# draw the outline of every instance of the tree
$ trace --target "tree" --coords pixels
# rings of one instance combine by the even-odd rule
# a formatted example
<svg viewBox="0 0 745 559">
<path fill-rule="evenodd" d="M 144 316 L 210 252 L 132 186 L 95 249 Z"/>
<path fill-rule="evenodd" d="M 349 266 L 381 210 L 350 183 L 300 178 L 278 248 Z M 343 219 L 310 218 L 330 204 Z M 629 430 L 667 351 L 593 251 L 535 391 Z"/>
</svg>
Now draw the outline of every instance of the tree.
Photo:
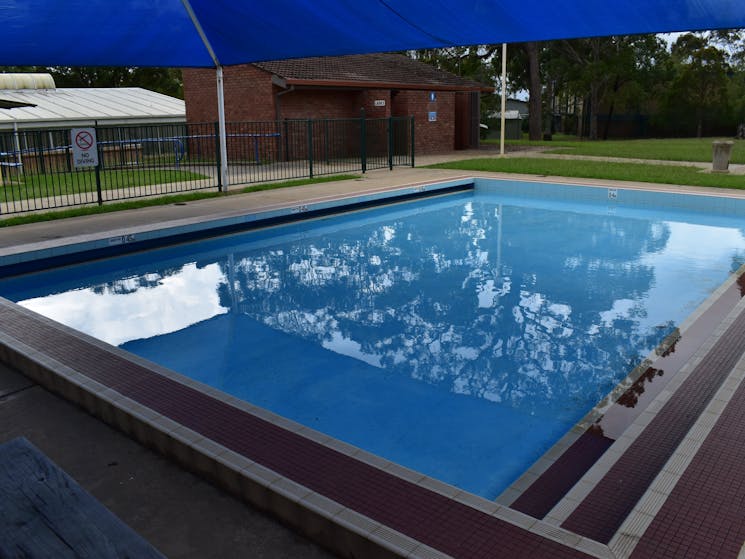
<svg viewBox="0 0 745 559">
<path fill-rule="evenodd" d="M 24 66 L 20 67 L 0 67 L 0 72 L 32 72 L 51 73 L 58 87 L 141 87 L 175 97 L 183 98 L 183 87 L 180 69 L 166 68 L 114 67 L 53 67 Z"/>
<path fill-rule="evenodd" d="M 527 57 L 528 79 L 529 105 L 529 139 L 532 141 L 537 141 L 542 139 L 542 93 L 540 69 L 540 47 L 538 43 L 534 42 L 522 43 L 522 47 Z"/>
<path fill-rule="evenodd" d="M 705 115 L 709 112 L 717 112 L 727 108 L 727 82 L 728 66 L 725 52 L 716 46 L 710 35 L 689 33 L 679 37 L 673 45 L 671 52 L 672 58 L 677 68 L 677 75 L 671 86 L 667 104 L 692 112 L 695 116 L 696 136 L 702 138 Z"/>
</svg>

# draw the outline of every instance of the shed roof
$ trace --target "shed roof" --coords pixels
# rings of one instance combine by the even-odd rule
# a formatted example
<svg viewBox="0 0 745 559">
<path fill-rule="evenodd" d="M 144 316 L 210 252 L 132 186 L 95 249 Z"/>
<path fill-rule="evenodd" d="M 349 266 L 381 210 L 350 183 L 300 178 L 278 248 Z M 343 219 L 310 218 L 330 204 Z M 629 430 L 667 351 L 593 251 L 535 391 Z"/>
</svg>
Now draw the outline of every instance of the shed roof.
<svg viewBox="0 0 745 559">
<path fill-rule="evenodd" d="M 4 90 L 0 91 L 0 101 L 6 104 L 19 103 L 29 106 L 0 110 L 0 129 L 12 129 L 15 123 L 20 128 L 63 127 L 92 125 L 96 123 L 109 125 L 132 124 L 144 124 L 160 122 L 185 122 L 185 105 L 183 100 L 140 88 L 128 87 L 126 88 L 67 88 L 36 90 L 30 89 Z"/>
<path fill-rule="evenodd" d="M 493 91 L 493 87 L 475 81 L 469 80 L 418 61 L 404 55 L 392 53 L 302 58 L 257 63 L 254 65 L 284 79 L 288 85 L 347 86 L 387 87 L 395 86 L 405 89 L 435 89 L 485 91 Z"/>
</svg>

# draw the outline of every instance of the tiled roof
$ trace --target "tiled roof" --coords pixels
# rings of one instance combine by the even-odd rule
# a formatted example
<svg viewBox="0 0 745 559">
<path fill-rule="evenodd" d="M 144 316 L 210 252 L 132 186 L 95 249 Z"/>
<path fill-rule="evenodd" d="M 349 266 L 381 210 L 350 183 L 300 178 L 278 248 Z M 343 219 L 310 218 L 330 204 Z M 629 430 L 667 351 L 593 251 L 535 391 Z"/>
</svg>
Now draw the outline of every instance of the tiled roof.
<svg viewBox="0 0 745 559">
<path fill-rule="evenodd" d="M 463 78 L 400 54 L 381 53 L 377 54 L 303 58 L 256 63 L 256 66 L 290 81 L 296 80 L 309 81 L 381 84 L 399 84 L 403 86 L 435 86 L 439 88 L 452 87 L 456 89 L 489 90 L 493 88 L 484 84 Z"/>
</svg>

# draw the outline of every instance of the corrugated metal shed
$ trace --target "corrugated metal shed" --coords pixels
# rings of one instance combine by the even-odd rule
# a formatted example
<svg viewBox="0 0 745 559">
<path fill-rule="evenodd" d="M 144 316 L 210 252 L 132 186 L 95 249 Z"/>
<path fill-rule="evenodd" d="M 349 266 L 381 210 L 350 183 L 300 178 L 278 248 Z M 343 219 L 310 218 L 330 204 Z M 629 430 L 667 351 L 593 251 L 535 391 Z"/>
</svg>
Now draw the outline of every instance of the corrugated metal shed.
<svg viewBox="0 0 745 559">
<path fill-rule="evenodd" d="M 25 89 L 13 90 L 0 90 L 0 100 L 27 104 L 35 106 L 0 110 L 0 130 L 13 129 L 16 124 L 19 129 L 69 127 L 101 125 L 131 125 L 185 122 L 185 104 L 182 100 L 141 88 L 69 88 L 38 90 Z"/>
</svg>

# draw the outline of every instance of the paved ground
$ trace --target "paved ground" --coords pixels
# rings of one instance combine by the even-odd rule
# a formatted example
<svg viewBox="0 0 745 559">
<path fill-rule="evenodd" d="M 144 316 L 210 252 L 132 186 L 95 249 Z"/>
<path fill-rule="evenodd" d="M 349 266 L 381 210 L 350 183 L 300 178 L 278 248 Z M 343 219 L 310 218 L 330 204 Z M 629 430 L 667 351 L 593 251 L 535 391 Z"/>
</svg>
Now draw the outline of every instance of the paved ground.
<svg viewBox="0 0 745 559">
<path fill-rule="evenodd" d="M 76 480 L 84 488 L 168 557 L 201 559 L 210 557 L 229 558 L 299 558 L 320 559 L 332 556 L 260 512 L 247 506 L 201 479 L 183 470 L 81 410 L 29 381 L 24 377 L 0 365 L 0 443 L 22 436 L 27 438 Z"/>
</svg>

